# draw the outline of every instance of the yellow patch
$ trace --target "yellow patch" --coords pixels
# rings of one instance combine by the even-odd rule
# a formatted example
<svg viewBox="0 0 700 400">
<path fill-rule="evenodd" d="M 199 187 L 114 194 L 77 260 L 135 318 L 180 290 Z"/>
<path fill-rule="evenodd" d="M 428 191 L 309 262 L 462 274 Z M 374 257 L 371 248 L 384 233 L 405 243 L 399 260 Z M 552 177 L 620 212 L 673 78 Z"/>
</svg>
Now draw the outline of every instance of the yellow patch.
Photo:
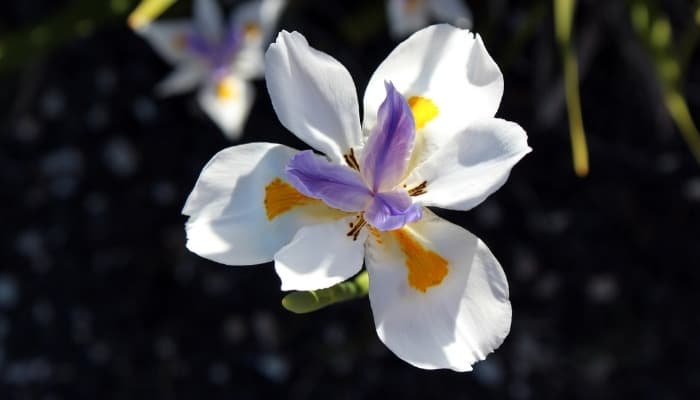
<svg viewBox="0 0 700 400">
<path fill-rule="evenodd" d="M 448 261 L 434 251 L 425 248 L 404 228 L 392 232 L 398 241 L 399 246 L 405 257 L 405 262 L 408 269 L 408 282 L 410 286 L 421 292 L 425 292 L 430 287 L 438 285 L 442 282 L 448 272 Z"/>
<path fill-rule="evenodd" d="M 321 201 L 306 196 L 297 191 L 293 186 L 283 181 L 279 178 L 276 178 L 265 187 L 265 196 L 264 203 L 267 217 L 270 221 L 295 207 L 317 203 Z"/>
<path fill-rule="evenodd" d="M 223 79 L 217 83 L 216 88 L 216 96 L 221 100 L 231 100 L 238 96 L 238 92 L 237 87 L 235 81 L 229 78 Z"/>
<path fill-rule="evenodd" d="M 244 34 L 246 38 L 253 38 L 258 37 L 261 33 L 261 29 L 259 25 L 255 22 L 250 21 L 250 22 L 245 23 L 244 28 Z"/>
<path fill-rule="evenodd" d="M 408 103 L 411 108 L 414 117 L 416 128 L 419 129 L 423 128 L 426 124 L 435 118 L 439 112 L 438 108 L 434 102 L 427 98 L 419 96 L 413 96 L 408 99 Z"/>
</svg>

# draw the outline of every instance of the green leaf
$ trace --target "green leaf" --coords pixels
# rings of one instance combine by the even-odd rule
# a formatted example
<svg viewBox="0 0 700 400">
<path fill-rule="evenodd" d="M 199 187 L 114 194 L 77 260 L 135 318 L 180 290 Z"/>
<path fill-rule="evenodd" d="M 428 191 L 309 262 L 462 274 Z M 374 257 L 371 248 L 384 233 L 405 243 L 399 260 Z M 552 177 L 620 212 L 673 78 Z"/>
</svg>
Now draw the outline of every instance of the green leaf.
<svg viewBox="0 0 700 400">
<path fill-rule="evenodd" d="M 568 118 L 574 171 L 578 177 L 585 177 L 589 172 L 589 156 L 581 109 L 579 87 L 578 65 L 575 50 L 571 44 L 573 19 L 576 2 L 572 0 L 553 0 L 555 31 L 555 36 L 561 48 Z"/>
<path fill-rule="evenodd" d="M 177 0 L 142 0 L 140 3 L 128 17 L 128 24 L 133 29 L 137 29 L 146 25 L 155 19 L 168 9 Z"/>
</svg>

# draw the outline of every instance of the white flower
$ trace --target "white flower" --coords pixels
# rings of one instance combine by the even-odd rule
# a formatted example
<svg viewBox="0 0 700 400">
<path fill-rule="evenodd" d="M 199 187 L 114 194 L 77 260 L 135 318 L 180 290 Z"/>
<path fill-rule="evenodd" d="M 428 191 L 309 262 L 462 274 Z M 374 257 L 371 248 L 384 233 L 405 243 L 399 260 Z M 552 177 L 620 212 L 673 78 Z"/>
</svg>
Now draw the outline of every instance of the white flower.
<svg viewBox="0 0 700 400">
<path fill-rule="evenodd" d="M 460 210 L 471 209 L 504 184 L 513 165 L 529 152 L 526 133 L 517 124 L 494 118 L 503 90 L 503 77 L 478 36 L 446 24 L 423 28 L 398 46 L 374 72 L 364 96 L 364 123 L 361 129 L 356 89 L 347 70 L 331 56 L 311 48 L 300 33 L 281 32 L 266 54 L 266 80 L 275 111 L 283 125 L 324 156 L 276 144 L 254 143 L 227 148 L 216 155 L 203 170 L 184 207 L 188 249 L 204 257 L 229 265 L 248 265 L 273 261 L 284 290 L 309 290 L 329 287 L 356 275 L 365 263 L 370 279 L 369 296 L 379 338 L 400 358 L 423 369 L 448 368 L 464 372 L 500 345 L 510 330 L 511 314 L 506 277 L 499 264 L 483 242 L 464 229 L 434 215 L 425 205 Z"/>
<path fill-rule="evenodd" d="M 463 0 L 387 0 L 387 12 L 390 30 L 394 37 L 401 38 L 406 36 L 428 25 L 433 17 L 438 22 L 447 22 L 463 28 L 471 28 L 472 24 L 472 17 L 470 9 L 463 2 Z"/>
<path fill-rule="evenodd" d="M 254 89 L 249 80 L 261 77 L 264 72 L 264 48 L 273 34 L 276 22 L 286 0 L 257 0 L 242 4 L 232 14 L 229 21 L 225 21 L 220 9 L 214 0 L 194 0 L 193 20 L 155 21 L 135 30 L 150 43 L 163 59 L 174 66 L 174 71 L 155 88 L 159 94 L 165 96 L 184 92 L 199 88 L 198 97 L 199 104 L 226 135 L 234 141 L 240 136 L 254 99 Z"/>
</svg>

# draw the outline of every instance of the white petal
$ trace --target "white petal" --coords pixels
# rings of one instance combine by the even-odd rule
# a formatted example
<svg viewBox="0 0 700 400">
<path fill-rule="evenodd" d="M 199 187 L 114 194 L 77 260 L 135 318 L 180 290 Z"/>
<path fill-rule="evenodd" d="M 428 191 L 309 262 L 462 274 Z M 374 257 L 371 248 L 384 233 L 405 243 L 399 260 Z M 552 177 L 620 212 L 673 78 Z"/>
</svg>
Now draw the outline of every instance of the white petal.
<svg viewBox="0 0 700 400">
<path fill-rule="evenodd" d="M 387 15 L 391 34 L 396 38 L 402 38 L 428 25 L 428 10 L 424 1 L 413 2 L 412 6 L 409 6 L 407 0 L 389 0 L 387 3 Z"/>
<path fill-rule="evenodd" d="M 527 134 L 518 124 L 500 119 L 493 118 L 476 122 L 439 149 L 426 161 L 417 167 L 405 181 L 406 185 L 410 188 L 427 181 L 426 193 L 416 198 L 421 204 L 459 210 L 468 210 L 479 204 L 505 183 L 513 166 L 532 149 L 527 145 Z"/>
<path fill-rule="evenodd" d="M 236 26 L 245 27 L 249 24 L 256 24 L 261 31 L 259 35 L 249 38 L 252 39 L 258 39 L 258 43 L 265 43 L 272 39 L 272 35 L 276 30 L 275 28 L 282 11 L 287 4 L 287 0 L 254 0 L 241 4 L 232 15 L 232 21 Z"/>
<path fill-rule="evenodd" d="M 398 357 L 415 366 L 427 369 L 448 368 L 458 371 L 470 370 L 472 365 L 500 346 L 510 330 L 511 314 L 506 277 L 498 262 L 484 243 L 467 231 L 426 211 L 425 217 L 417 223 L 408 225 L 408 234 L 421 246 L 440 255 L 447 261 L 447 273 L 439 284 L 428 287 L 425 292 L 418 291 L 408 283 L 407 256 L 398 243 L 398 239 L 378 243 L 370 238 L 367 251 L 366 264 L 370 279 L 369 295 L 378 336 Z M 395 232 L 384 234 L 390 238 L 397 238 Z M 413 255 L 412 260 L 421 259 Z M 423 268 L 431 266 L 420 264 Z"/>
<path fill-rule="evenodd" d="M 455 134 L 463 130 L 473 121 L 494 116 L 499 106 L 503 90 L 503 77 L 498 67 L 486 50 L 480 37 L 464 30 L 443 24 L 434 25 L 417 32 L 400 44 L 384 61 L 375 72 L 369 82 L 364 98 L 364 128 L 366 132 L 375 124 L 377 111 L 384 98 L 384 81 L 391 81 L 399 92 L 409 99 L 415 96 L 427 98 L 437 106 L 437 115 L 417 132 L 428 142 L 426 148 L 431 149 L 440 147 Z"/>
<path fill-rule="evenodd" d="M 253 0 L 240 5 L 231 16 L 231 24 L 244 30 L 244 41 L 233 62 L 233 69 L 238 76 L 247 79 L 259 78 L 264 75 L 264 47 L 268 44 L 276 30 L 277 21 L 286 3 L 286 0 Z"/>
<path fill-rule="evenodd" d="M 303 227 L 299 230 L 292 241 L 275 254 L 275 269 L 282 282 L 281 290 L 315 290 L 329 287 L 348 279 L 357 273 L 362 268 L 364 253 L 364 245 L 367 235 L 367 229 L 363 229 L 357 237 L 348 236 L 349 227 L 351 222 L 355 221 L 355 217 L 347 217 L 334 222 Z"/>
<path fill-rule="evenodd" d="M 254 100 L 254 89 L 252 84 L 246 81 L 240 79 L 235 76 L 230 75 L 218 82 L 213 81 L 204 86 L 198 95 L 198 100 L 201 106 L 209 116 L 230 140 L 236 140 L 240 137 Z M 228 85 L 230 93 L 223 95 L 221 93 L 220 85 Z"/>
<path fill-rule="evenodd" d="M 193 13 L 194 21 L 198 31 L 210 40 L 219 40 L 222 36 L 224 32 L 224 17 L 221 9 L 216 0 L 194 0 L 194 8 Z"/>
<path fill-rule="evenodd" d="M 159 96 L 168 96 L 186 92 L 192 90 L 202 83 L 207 72 L 201 64 L 193 62 L 188 62 L 178 66 L 162 81 L 156 86 L 156 91 Z"/>
<path fill-rule="evenodd" d="M 251 143 L 228 148 L 216 154 L 204 168 L 182 211 L 189 218 L 186 225 L 187 237 L 187 248 L 203 257 L 228 265 L 249 265 L 271 261 L 275 253 L 291 240 L 300 226 L 323 221 L 302 212 L 304 207 L 294 208 L 278 215 L 272 220 L 268 218 L 265 205 L 266 187 L 277 178 L 284 176 L 284 169 L 289 159 L 297 151 L 282 145 L 263 143 Z"/>
<path fill-rule="evenodd" d="M 191 61 L 195 59 L 192 55 L 187 52 L 186 45 L 186 38 L 192 29 L 192 23 L 188 20 L 177 20 L 175 21 L 154 21 L 135 30 L 135 32 L 144 38 L 152 46 L 156 53 L 167 62 L 174 65 L 186 61 Z"/>
<path fill-rule="evenodd" d="M 352 147 L 358 148 L 361 143 L 358 103 L 355 87 L 349 72 L 335 59 L 324 53 L 311 48 L 301 33 L 282 31 L 278 36 L 276 42 L 271 44 L 266 54 L 266 81 L 273 106 L 282 124 L 302 140 L 336 161 L 342 162 L 343 156 Z"/>
<path fill-rule="evenodd" d="M 261 47 L 246 45 L 241 48 L 236 55 L 233 61 L 232 70 L 241 78 L 250 80 L 259 78 L 264 75 L 264 53 Z"/>
<path fill-rule="evenodd" d="M 429 0 L 428 3 L 431 11 L 437 21 L 450 23 L 461 28 L 471 28 L 473 21 L 471 10 L 466 6 L 463 0 Z"/>
</svg>

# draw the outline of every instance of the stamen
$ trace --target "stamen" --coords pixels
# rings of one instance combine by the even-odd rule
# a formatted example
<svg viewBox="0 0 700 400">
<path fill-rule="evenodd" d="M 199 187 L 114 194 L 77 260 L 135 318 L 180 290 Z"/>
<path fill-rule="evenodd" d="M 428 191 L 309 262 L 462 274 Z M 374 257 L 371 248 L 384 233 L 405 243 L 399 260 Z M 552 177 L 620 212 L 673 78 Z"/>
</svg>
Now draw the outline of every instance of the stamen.
<svg viewBox="0 0 700 400">
<path fill-rule="evenodd" d="M 418 196 L 426 193 L 427 191 L 427 181 L 424 181 L 417 186 L 407 191 L 410 196 Z"/>
<path fill-rule="evenodd" d="M 358 220 L 353 227 L 351 222 L 351 228 L 349 232 L 347 234 L 348 237 L 352 237 L 354 241 L 356 241 L 362 229 L 367 223 L 362 214 L 359 214 L 357 217 Z"/>
<path fill-rule="evenodd" d="M 343 156 L 345 160 L 348 165 L 349 166 L 359 172 L 360 171 L 360 167 L 355 156 L 353 148 L 350 148 L 349 153 Z"/>
</svg>

